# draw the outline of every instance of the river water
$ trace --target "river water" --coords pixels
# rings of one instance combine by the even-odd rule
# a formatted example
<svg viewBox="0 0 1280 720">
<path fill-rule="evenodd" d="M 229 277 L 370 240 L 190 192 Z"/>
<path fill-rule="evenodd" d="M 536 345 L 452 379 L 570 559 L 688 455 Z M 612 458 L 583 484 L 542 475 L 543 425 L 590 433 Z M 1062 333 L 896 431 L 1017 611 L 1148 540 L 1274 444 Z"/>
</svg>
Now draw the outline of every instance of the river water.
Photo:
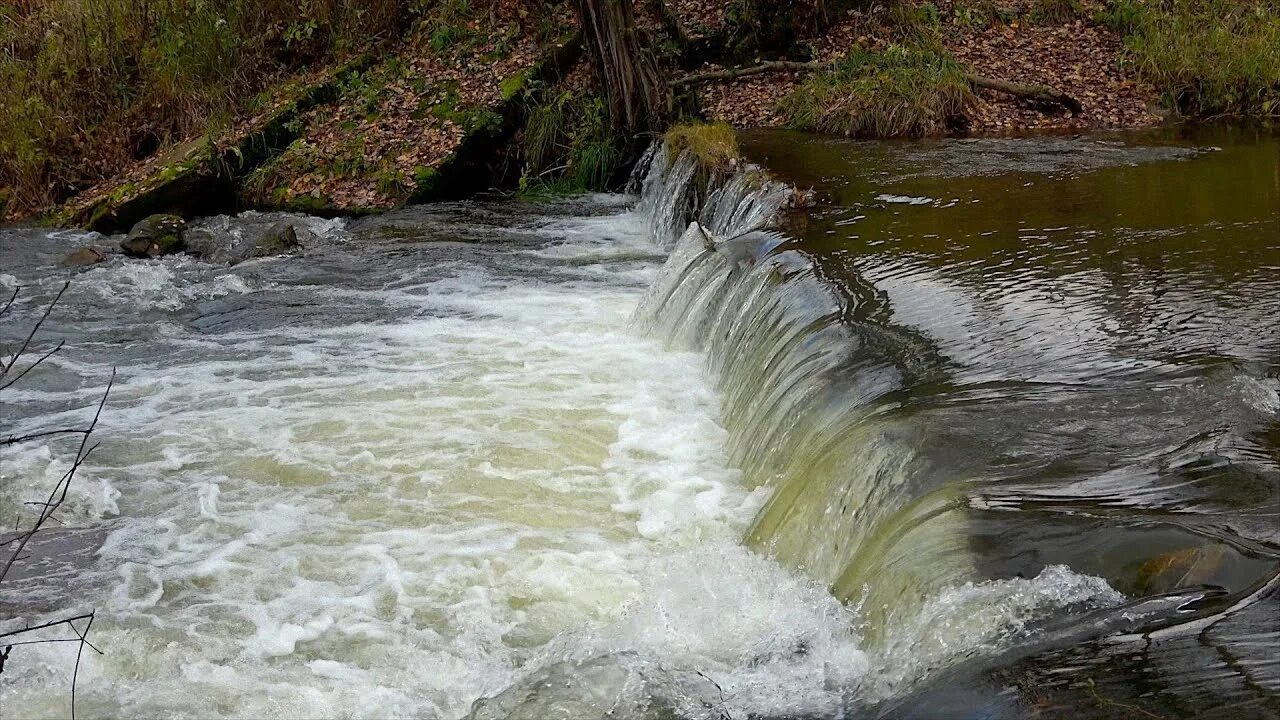
<svg viewBox="0 0 1280 720">
<path fill-rule="evenodd" d="M 117 258 L 80 272 L 57 266 L 69 248 L 116 239 L 28 228 L 0 230 L 0 285 L 23 290 L 0 338 L 10 348 L 69 277 L 73 282 L 39 337 L 66 349 L 3 395 L 5 434 L 49 430 L 89 418 L 113 367 L 119 374 L 97 433 L 102 444 L 79 475 L 62 520 L 0 592 L 5 628 L 68 607 L 98 611 L 77 684 L 77 716 L 622 718 L 1131 716 L 1268 716 L 1280 694 L 1280 142 L 1262 132 L 1205 130 L 1189 133 L 867 144 L 766 132 L 745 138 L 748 154 L 771 170 L 720 180 L 700 199 L 690 163 L 656 152 L 635 195 L 601 195 L 541 205 L 497 199 L 418 207 L 356 221 L 252 214 L 197 223 L 228 243 L 288 218 L 306 246 L 301 255 L 220 266 L 181 256 L 146 262 Z M 0 678 L 3 717 L 67 716 L 76 646 L 18 646 Z M 0 519 L 8 527 L 66 470 L 75 447 L 66 439 L 4 448 Z M 816 190 L 816 208 L 787 212 L 791 190 L 778 180 Z"/>
</svg>

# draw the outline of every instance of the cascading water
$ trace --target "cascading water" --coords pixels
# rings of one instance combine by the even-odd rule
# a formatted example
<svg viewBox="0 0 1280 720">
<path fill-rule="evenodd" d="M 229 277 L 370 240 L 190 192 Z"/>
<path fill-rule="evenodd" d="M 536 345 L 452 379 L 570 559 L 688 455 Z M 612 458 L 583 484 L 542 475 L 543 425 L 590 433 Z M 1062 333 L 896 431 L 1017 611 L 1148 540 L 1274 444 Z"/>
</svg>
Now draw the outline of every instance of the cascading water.
<svg viewBox="0 0 1280 720">
<path fill-rule="evenodd" d="M 755 519 L 745 539 L 753 548 L 830 586 L 838 598 L 861 607 L 859 633 L 883 665 L 867 686 L 879 684 L 878 692 L 900 691 L 940 656 L 900 673 L 885 672 L 889 666 L 912 667 L 930 641 L 892 636 L 919 632 L 923 618 L 956 600 L 943 591 L 975 579 L 967 548 L 966 503 L 952 470 L 932 466 L 916 452 L 927 429 L 893 413 L 905 384 L 939 372 L 938 359 L 900 350 L 920 343 L 908 333 L 861 319 L 855 301 L 834 291 L 802 250 L 788 249 L 786 236 L 763 227 L 776 220 L 795 193 L 757 168 L 746 168 L 709 191 L 699 208 L 695 159 L 685 154 L 668 163 L 666 148 L 651 154 L 640 210 L 648 214 L 655 241 L 670 247 L 670 257 L 636 312 L 644 328 L 673 346 L 702 352 L 720 387 L 729 461 L 742 470 L 747 488 L 768 488 L 770 500 Z M 1069 605 L 1088 600 L 1107 604 L 1120 598 L 1103 583 L 1054 568 L 1031 593 L 1038 600 L 1016 610 L 996 602 L 982 610 L 988 615 L 965 630 L 958 616 L 946 620 L 957 637 L 935 637 L 939 654 L 971 652 L 998 636 L 1000 623 L 1020 624 L 1036 603 Z M 989 584 L 987 602 L 1010 589 Z"/>
<path fill-rule="evenodd" d="M 101 613 L 94 637 L 109 654 L 82 667 L 77 702 L 82 715 L 608 717 L 833 716 L 891 698 L 959 658 L 999 651 L 1052 611 L 1116 604 L 1121 598 L 1102 581 L 1053 565 L 1035 577 L 985 582 L 968 560 L 966 514 L 955 475 L 919 450 L 930 428 L 894 411 L 904 386 L 938 370 L 912 334 L 873 321 L 779 230 L 767 228 L 793 194 L 751 167 L 701 188 L 695 160 L 654 148 L 635 211 L 606 196 L 534 210 L 514 205 L 441 205 L 348 224 L 298 218 L 309 256 L 223 268 L 191 260 L 115 261 L 82 274 L 67 299 L 83 342 L 50 365 L 49 385 L 9 397 L 25 431 L 46 429 L 69 417 L 56 388 L 87 401 L 112 364 L 122 372 L 101 432 L 111 439 L 76 491 L 77 520 L 106 535 L 90 566 L 77 568 L 77 597 Z M 71 649 L 30 648 L 7 672 L 0 700 L 35 716 L 66 714 L 65 696 L 53 684 Z M 65 467 L 65 449 L 37 443 L 19 448 L 4 472 L 23 481 L 5 492 L 4 516 Z M 31 262 L 6 265 L 5 286 L 27 285 L 21 311 L 35 313 L 62 280 L 38 248 Z M 279 218 L 244 217 L 203 222 L 208 232 L 238 232 Z M 31 614 L 39 582 L 3 600 Z"/>
</svg>

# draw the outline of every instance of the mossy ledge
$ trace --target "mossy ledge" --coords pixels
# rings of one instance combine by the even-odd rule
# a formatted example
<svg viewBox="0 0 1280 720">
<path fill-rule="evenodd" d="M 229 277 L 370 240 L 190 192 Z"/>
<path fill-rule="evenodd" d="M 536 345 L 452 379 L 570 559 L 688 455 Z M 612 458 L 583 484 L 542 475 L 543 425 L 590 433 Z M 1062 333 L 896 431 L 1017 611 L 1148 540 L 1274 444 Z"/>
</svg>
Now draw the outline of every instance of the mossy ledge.
<svg viewBox="0 0 1280 720">
<path fill-rule="evenodd" d="M 274 155 L 297 135 L 297 121 L 307 110 L 335 99 L 341 78 L 367 68 L 377 56 L 371 51 L 352 59 L 318 82 L 286 90 L 295 96 L 276 109 L 261 116 L 219 142 L 204 138 L 180 145 L 155 159 L 132 179 L 114 179 L 71 199 L 52 216 L 52 223 L 61 226 L 76 226 L 101 232 L 120 231 L 151 215 L 171 214 L 185 217 L 234 210 L 237 204 L 235 188 L 238 180 Z"/>
</svg>

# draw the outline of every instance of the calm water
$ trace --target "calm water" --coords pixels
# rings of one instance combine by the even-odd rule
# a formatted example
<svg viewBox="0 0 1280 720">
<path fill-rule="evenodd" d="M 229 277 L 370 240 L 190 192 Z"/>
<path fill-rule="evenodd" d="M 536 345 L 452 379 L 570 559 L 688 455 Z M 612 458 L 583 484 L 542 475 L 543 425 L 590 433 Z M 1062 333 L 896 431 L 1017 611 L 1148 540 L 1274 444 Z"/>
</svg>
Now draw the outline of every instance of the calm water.
<svg viewBox="0 0 1280 720">
<path fill-rule="evenodd" d="M 638 196 L 600 196 L 544 206 L 497 201 L 423 207 L 348 223 L 293 216 L 306 249 L 300 258 L 255 260 L 229 269 L 186 258 L 111 262 L 77 273 L 56 267 L 67 248 L 114 239 L 31 229 L 0 231 L 0 285 L 24 288 L 15 318 L 0 329 L 7 347 L 70 275 L 74 283 L 42 336 L 68 350 L 3 396 L 5 431 L 36 431 L 83 418 L 114 365 L 120 374 L 99 434 L 105 444 L 80 476 L 65 521 L 41 546 L 58 561 L 27 568 L 0 593 L 1 618 L 40 620 L 59 596 L 100 612 L 93 636 L 106 655 L 85 658 L 76 702 L 79 716 L 282 717 L 849 717 L 1266 716 L 1280 709 L 1280 159 L 1275 136 L 1205 131 L 1190 137 L 1150 135 L 869 145 L 771 133 L 746 138 L 747 152 L 779 178 L 818 191 L 819 206 L 764 233 L 755 229 L 789 197 L 788 189 L 744 174 L 698 202 L 689 165 L 658 156 Z M 0 683 L 3 717 L 66 716 L 73 646 L 18 647 Z M 11 526 L 27 501 L 65 470 L 71 446 L 37 441 L 4 452 L 0 520 Z M 226 242 L 259 232 L 281 217 L 251 215 L 199 223 Z"/>
</svg>

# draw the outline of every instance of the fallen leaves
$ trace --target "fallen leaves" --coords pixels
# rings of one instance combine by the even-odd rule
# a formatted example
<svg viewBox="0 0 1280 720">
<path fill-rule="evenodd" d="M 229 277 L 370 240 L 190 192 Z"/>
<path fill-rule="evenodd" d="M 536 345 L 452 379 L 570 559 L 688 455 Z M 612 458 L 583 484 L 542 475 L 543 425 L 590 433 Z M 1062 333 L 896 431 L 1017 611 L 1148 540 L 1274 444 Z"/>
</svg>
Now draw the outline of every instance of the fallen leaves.
<svg viewBox="0 0 1280 720">
<path fill-rule="evenodd" d="M 1162 120 L 1150 110 L 1156 103 L 1156 90 L 1123 68 L 1123 40 L 1113 31 L 1096 25 L 1082 17 L 1055 24 L 1035 21 L 1033 0 L 1003 0 L 989 5 L 993 16 L 976 24 L 956 2 L 941 0 L 934 5 L 938 8 L 938 29 L 945 47 L 970 73 L 1025 84 L 1044 84 L 1081 100 L 1085 110 L 1076 117 L 1065 111 L 1046 112 L 1021 100 L 987 90 L 977 91 L 978 103 L 970 109 L 970 134 L 1003 134 L 1045 129 L 1081 129 L 1147 126 Z M 790 72 L 703 85 L 701 106 L 710 119 L 728 122 L 739 127 L 775 127 L 786 122 L 777 110 L 777 101 L 791 91 L 802 78 Z M 854 45 L 877 51 L 902 40 L 903 31 L 884 13 L 852 11 L 820 36 L 806 40 L 815 50 L 815 60 L 830 61 L 843 57 Z M 705 7 L 710 0 L 697 0 L 698 7 Z M 1013 18 L 1006 25 L 998 17 Z M 729 6 L 721 1 L 721 14 Z"/>
</svg>

